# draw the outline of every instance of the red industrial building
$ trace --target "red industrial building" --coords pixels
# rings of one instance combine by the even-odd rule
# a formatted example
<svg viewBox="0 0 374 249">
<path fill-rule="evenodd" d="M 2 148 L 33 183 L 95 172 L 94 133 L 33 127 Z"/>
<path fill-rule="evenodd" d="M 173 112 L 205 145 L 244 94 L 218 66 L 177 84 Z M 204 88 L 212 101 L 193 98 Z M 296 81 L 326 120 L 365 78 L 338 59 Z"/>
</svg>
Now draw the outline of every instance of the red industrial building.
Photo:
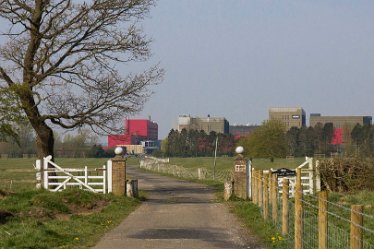
<svg viewBox="0 0 374 249">
<path fill-rule="evenodd" d="M 108 135 L 108 148 L 112 148 L 117 146 L 132 145 L 139 145 L 143 141 L 150 141 L 148 140 L 154 141 L 158 140 L 158 124 L 150 120 L 144 119 L 126 119 L 124 124 L 125 130 L 124 134 L 118 135 Z"/>
</svg>

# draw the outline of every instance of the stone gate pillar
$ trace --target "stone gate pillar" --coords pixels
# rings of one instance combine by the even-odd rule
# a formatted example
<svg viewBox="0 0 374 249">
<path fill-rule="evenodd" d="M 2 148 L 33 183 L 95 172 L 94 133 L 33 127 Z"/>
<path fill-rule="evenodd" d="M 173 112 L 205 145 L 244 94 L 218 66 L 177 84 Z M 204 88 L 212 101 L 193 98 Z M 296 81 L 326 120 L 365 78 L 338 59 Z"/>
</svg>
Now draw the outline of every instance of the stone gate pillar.
<svg viewBox="0 0 374 249">
<path fill-rule="evenodd" d="M 234 180 L 233 187 L 233 192 L 236 197 L 243 199 L 247 199 L 249 196 L 249 177 L 251 173 L 248 168 L 249 164 L 248 165 L 248 160 L 246 160 L 242 154 L 243 152 L 243 147 L 240 146 L 236 148 L 236 151 L 237 155 L 235 158 L 234 167 L 233 182 Z"/>
<path fill-rule="evenodd" d="M 120 147 L 116 147 L 115 152 L 116 156 L 112 159 L 112 192 L 114 195 L 121 196 L 125 196 L 126 194 L 126 160 L 123 156 L 123 149 Z"/>
</svg>

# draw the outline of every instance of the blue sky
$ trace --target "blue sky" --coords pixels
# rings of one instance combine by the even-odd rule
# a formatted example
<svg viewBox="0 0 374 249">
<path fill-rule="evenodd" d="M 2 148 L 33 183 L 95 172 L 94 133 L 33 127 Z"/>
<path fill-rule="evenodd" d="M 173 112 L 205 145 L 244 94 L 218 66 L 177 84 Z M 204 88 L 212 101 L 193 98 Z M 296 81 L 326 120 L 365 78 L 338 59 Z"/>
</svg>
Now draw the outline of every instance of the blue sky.
<svg viewBox="0 0 374 249">
<path fill-rule="evenodd" d="M 150 61 L 144 64 L 138 63 L 134 68 L 138 69 L 158 63 L 166 70 L 164 81 L 153 89 L 154 93 L 144 107 L 143 111 L 132 118 L 151 118 L 159 124 L 159 138 L 164 138 L 176 123 L 179 114 L 188 114 L 195 116 L 215 116 L 226 117 L 230 124 L 260 124 L 267 119 L 269 107 L 303 107 L 307 114 L 318 113 L 325 115 L 374 115 L 374 1 L 370 0 L 230 0 L 159 0 L 146 19 L 141 23 L 147 36 L 153 39 L 151 46 L 153 55 Z M 132 70 L 132 66 L 125 65 L 122 71 Z"/>
<path fill-rule="evenodd" d="M 152 117 L 159 125 L 160 138 L 164 138 L 175 123 L 179 114 L 188 114 L 195 116 L 222 116 L 227 118 L 231 124 L 259 124 L 268 117 L 268 108 L 277 107 L 302 106 L 308 114 L 317 112 L 323 115 L 373 115 L 374 71 L 374 1 L 318 0 L 309 1 L 231 0 L 161 0 L 142 24 L 147 35 L 153 39 L 151 64 L 159 62 L 166 71 L 164 82 L 153 89 L 155 93 L 145 105 L 143 111 L 135 117 L 140 118 Z"/>
</svg>

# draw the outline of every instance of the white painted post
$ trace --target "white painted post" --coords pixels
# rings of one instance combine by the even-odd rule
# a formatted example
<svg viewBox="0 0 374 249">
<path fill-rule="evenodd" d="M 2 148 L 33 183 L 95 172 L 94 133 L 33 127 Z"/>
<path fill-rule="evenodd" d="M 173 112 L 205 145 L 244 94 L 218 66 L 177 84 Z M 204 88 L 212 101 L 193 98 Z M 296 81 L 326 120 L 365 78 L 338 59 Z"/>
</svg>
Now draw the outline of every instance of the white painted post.
<svg viewBox="0 0 374 249">
<path fill-rule="evenodd" d="M 233 182 L 229 181 L 226 181 L 224 184 L 224 200 L 227 201 L 229 200 L 232 195 L 233 191 Z"/>
<path fill-rule="evenodd" d="M 129 197 L 134 197 L 132 182 L 130 180 L 126 180 L 126 196 Z"/>
<path fill-rule="evenodd" d="M 42 181 L 41 183 L 42 177 L 42 169 L 41 160 L 39 159 L 37 160 L 36 161 L 35 167 L 36 171 L 36 189 L 41 189 L 42 185 Z"/>
<path fill-rule="evenodd" d="M 321 184 L 320 171 L 319 160 L 317 160 L 315 166 L 315 179 L 316 191 L 319 192 L 321 191 Z"/>
<path fill-rule="evenodd" d="M 43 160 L 43 188 L 47 190 L 49 189 L 49 185 L 48 182 L 49 184 L 48 173 L 48 165 L 50 158 L 50 156 L 46 157 L 44 157 Z"/>
<path fill-rule="evenodd" d="M 313 194 L 314 192 L 314 171 L 313 162 L 313 158 L 309 158 L 309 171 L 308 175 L 309 179 L 309 194 Z"/>
<path fill-rule="evenodd" d="M 252 167 L 251 160 L 247 160 L 247 166 L 246 164 L 247 170 L 246 168 L 247 180 L 247 198 L 252 199 Z"/>
<path fill-rule="evenodd" d="M 88 170 L 87 166 L 85 166 L 84 171 L 85 177 L 84 182 L 87 186 L 88 182 Z"/>
<path fill-rule="evenodd" d="M 113 161 L 109 160 L 107 162 L 107 169 L 108 185 L 108 193 L 111 193 L 112 191 L 112 162 Z"/>
<path fill-rule="evenodd" d="M 107 176 L 106 171 L 106 167 L 107 166 L 103 165 L 103 176 L 102 174 L 103 178 L 103 185 L 102 190 L 103 188 L 103 194 L 104 194 L 108 193 L 106 191 L 106 178 Z"/>
</svg>

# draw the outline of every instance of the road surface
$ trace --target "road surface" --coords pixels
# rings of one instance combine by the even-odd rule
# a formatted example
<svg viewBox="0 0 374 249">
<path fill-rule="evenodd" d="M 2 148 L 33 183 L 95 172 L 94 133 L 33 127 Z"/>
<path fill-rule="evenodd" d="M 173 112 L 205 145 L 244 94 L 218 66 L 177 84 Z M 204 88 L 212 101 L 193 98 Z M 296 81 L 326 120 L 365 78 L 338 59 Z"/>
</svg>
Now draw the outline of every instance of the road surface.
<svg viewBox="0 0 374 249">
<path fill-rule="evenodd" d="M 229 210 L 225 204 L 217 202 L 214 192 L 206 186 L 163 176 L 138 171 L 133 167 L 128 167 L 127 174 L 139 180 L 139 189 L 147 193 L 147 200 L 124 220 L 119 226 L 104 236 L 94 248 L 96 249 L 123 248 L 130 249 L 134 248 L 145 249 L 187 249 L 239 248 L 253 248 L 260 249 L 264 248 L 256 240 L 243 226 Z"/>
</svg>

